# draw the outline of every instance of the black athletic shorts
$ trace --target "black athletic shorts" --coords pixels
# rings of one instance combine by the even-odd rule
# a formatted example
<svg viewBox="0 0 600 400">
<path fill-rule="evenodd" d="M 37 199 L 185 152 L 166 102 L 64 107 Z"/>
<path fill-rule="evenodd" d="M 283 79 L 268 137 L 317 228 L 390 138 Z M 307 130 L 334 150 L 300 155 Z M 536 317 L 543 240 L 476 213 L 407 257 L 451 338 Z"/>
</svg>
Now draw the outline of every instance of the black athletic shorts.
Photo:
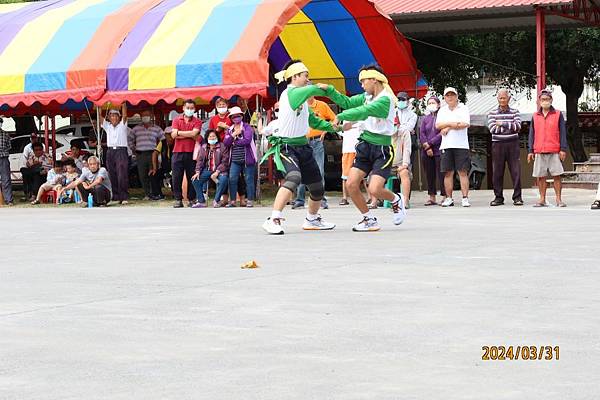
<svg viewBox="0 0 600 400">
<path fill-rule="evenodd" d="M 442 150 L 441 151 L 440 164 L 440 168 L 441 172 L 466 171 L 470 171 L 471 163 L 470 157 L 470 153 L 469 149 L 451 148 Z"/>
<path fill-rule="evenodd" d="M 358 168 L 367 175 L 371 174 L 383 177 L 384 179 L 388 179 L 391 173 L 391 168 L 394 156 L 394 151 L 392 145 L 377 145 L 371 144 L 360 139 L 356 147 L 356 156 L 353 165 L 354 168 Z"/>
<path fill-rule="evenodd" d="M 306 185 L 322 182 L 322 177 L 317 163 L 314 157 L 312 148 L 310 145 L 294 146 L 283 144 L 281 150 L 281 157 L 287 174 L 293 171 L 298 171 L 301 175 L 301 182 Z"/>
</svg>

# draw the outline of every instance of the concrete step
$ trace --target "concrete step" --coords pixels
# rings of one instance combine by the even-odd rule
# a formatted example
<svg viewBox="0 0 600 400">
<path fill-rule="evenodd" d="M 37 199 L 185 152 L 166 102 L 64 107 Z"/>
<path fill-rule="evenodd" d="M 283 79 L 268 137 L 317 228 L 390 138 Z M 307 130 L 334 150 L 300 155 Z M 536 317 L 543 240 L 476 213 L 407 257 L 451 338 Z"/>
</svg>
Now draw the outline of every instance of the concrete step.
<svg viewBox="0 0 600 400">
<path fill-rule="evenodd" d="M 566 171 L 563 176 L 564 179 L 567 180 L 589 182 L 596 182 L 596 183 L 600 182 L 600 171 L 596 172 L 588 172 L 570 171 Z"/>
<path fill-rule="evenodd" d="M 563 180 L 562 183 L 563 188 L 582 189 L 597 190 L 598 186 L 598 182 L 573 181 L 571 180 Z M 549 185 L 551 184 L 550 182 Z"/>
<path fill-rule="evenodd" d="M 600 162 L 600 153 L 590 153 L 590 157 L 588 161 L 591 162 Z"/>
<path fill-rule="evenodd" d="M 600 172 L 600 162 L 584 162 L 580 163 L 574 162 L 573 164 L 575 168 L 575 171 L 580 172 Z"/>
</svg>

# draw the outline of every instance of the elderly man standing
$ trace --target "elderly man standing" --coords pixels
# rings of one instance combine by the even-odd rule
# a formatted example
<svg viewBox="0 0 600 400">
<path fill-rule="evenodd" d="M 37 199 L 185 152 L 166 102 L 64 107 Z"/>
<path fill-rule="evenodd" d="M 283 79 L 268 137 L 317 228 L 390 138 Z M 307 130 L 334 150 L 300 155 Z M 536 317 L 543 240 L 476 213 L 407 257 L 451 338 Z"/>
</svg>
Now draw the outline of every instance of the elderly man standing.
<svg viewBox="0 0 600 400">
<path fill-rule="evenodd" d="M 107 119 L 101 118 L 101 124 L 107 135 L 106 165 L 113 187 L 112 193 L 113 199 L 123 205 L 128 204 L 129 170 L 128 137 L 129 132 L 127 124 L 127 108 L 126 103 L 123 103 L 121 112 L 115 108 L 108 111 Z"/>
<path fill-rule="evenodd" d="M 0 117 L 0 176 L 1 192 L 5 203 L 9 206 L 13 206 L 13 198 L 11 182 L 11 173 L 9 157 L 10 153 L 11 145 L 9 133 L 2 130 L 2 125 L 3 121 Z"/>
<path fill-rule="evenodd" d="M 151 171 L 153 170 L 152 161 L 152 157 L 155 149 L 158 143 L 165 138 L 163 130 L 152 122 L 152 114 L 150 110 L 146 110 L 141 113 L 142 123 L 134 127 L 131 131 L 128 137 L 129 148 L 136 157 L 138 173 L 141 184 L 145 194 L 144 200 L 155 200 L 152 193 L 151 176 Z"/>
<path fill-rule="evenodd" d="M 542 90 L 538 96 L 540 108 L 532 117 L 529 134 L 528 147 L 528 163 L 534 160 L 533 175 L 537 180 L 540 196 L 539 200 L 533 207 L 546 207 L 547 176 L 553 177 L 553 184 L 556 196 L 556 206 L 561 207 L 567 207 L 562 200 L 561 193 L 562 189 L 561 176 L 564 172 L 562 163 L 566 158 L 568 148 L 566 124 L 563 114 L 552 106 L 552 94 L 550 90 Z"/>
<path fill-rule="evenodd" d="M 509 106 L 510 99 L 510 95 L 507 89 L 502 88 L 497 92 L 498 107 L 490 112 L 488 116 L 488 127 L 492 136 L 492 153 L 493 185 L 495 197 L 489 206 L 499 206 L 504 204 L 503 187 L 505 165 L 508 164 L 508 168 L 512 179 L 514 189 L 512 199 L 515 206 L 523 206 L 521 184 L 519 133 L 521 129 L 521 119 L 519 111 Z"/>
<path fill-rule="evenodd" d="M 460 179 L 460 184 L 462 195 L 462 207 L 470 207 L 470 203 L 468 198 L 469 188 L 469 179 L 468 175 L 471 166 L 468 137 L 468 129 L 470 125 L 470 113 L 467 106 L 459 102 L 456 88 L 449 87 L 444 90 L 444 99 L 447 104 L 439 109 L 436 121 L 436 128 L 439 129 L 442 136 L 442 140 L 440 148 L 441 152 L 441 172 L 445 174 L 444 181 L 446 197 L 441 206 L 446 207 L 454 206 L 452 195 L 454 179 L 454 171 L 457 171 Z"/>
</svg>

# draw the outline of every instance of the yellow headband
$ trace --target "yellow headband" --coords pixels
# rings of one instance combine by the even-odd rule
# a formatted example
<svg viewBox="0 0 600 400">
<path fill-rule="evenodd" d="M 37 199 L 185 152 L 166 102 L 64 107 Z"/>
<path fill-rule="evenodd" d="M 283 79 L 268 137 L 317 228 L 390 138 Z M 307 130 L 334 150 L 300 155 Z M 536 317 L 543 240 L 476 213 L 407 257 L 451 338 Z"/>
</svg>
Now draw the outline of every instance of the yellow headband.
<svg viewBox="0 0 600 400">
<path fill-rule="evenodd" d="M 397 99 L 393 90 L 389 85 L 388 80 L 385 75 L 378 71 L 373 69 L 368 70 L 364 70 L 360 71 L 359 77 L 359 81 L 366 79 L 375 79 L 380 82 L 381 82 L 384 87 L 384 90 L 388 92 L 393 100 L 395 106 L 397 102 Z"/>
<path fill-rule="evenodd" d="M 303 72 L 308 72 L 308 68 L 301 62 L 298 62 L 291 65 L 285 70 L 279 72 L 274 75 L 277 80 L 279 84 L 280 83 L 294 76 Z"/>
</svg>

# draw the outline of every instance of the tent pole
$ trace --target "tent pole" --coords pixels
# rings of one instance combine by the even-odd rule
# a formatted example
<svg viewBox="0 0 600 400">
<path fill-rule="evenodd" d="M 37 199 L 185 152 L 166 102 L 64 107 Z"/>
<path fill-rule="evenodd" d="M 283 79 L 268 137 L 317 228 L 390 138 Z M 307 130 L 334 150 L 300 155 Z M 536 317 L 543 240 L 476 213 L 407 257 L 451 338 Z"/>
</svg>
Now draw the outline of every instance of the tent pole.
<svg viewBox="0 0 600 400">
<path fill-rule="evenodd" d="M 52 121 L 52 141 L 53 145 L 52 158 L 54 161 L 55 163 L 56 159 L 56 138 L 55 121 L 55 117 L 53 114 L 52 118 L 51 123 Z"/>
<path fill-rule="evenodd" d="M 48 152 L 49 146 L 49 136 L 48 121 L 48 117 L 47 113 L 44 117 L 44 128 L 45 146 L 45 151 Z"/>
<path fill-rule="evenodd" d="M 260 204 L 261 196 L 261 189 L 260 185 L 261 181 L 260 165 L 258 161 L 262 158 L 262 142 L 260 133 L 259 131 L 257 135 L 259 143 L 257 150 L 257 164 L 255 181 L 256 185 L 256 189 L 255 194 Z M 262 118 L 262 114 L 260 111 L 259 96 L 257 93 L 256 98 L 256 108 L 257 122 L 258 118 Z"/>
<path fill-rule="evenodd" d="M 545 49 L 546 45 L 545 24 L 545 9 L 539 6 L 536 10 L 536 62 L 537 84 L 537 92 L 538 94 L 546 87 L 546 58 Z"/>
<path fill-rule="evenodd" d="M 97 127 L 96 131 L 97 135 L 97 147 L 96 152 L 100 160 L 100 163 L 102 163 L 102 150 L 101 141 L 100 120 L 100 109 L 97 105 L 96 108 L 96 121 Z"/>
</svg>

